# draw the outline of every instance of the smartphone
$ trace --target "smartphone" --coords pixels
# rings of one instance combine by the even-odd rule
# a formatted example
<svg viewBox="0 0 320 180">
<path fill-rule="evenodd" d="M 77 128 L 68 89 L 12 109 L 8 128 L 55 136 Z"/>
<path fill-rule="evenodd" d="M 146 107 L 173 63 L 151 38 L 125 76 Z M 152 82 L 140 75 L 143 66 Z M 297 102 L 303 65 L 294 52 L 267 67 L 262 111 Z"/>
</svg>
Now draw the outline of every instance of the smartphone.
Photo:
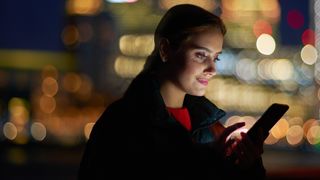
<svg viewBox="0 0 320 180">
<path fill-rule="evenodd" d="M 264 141 L 268 136 L 271 129 L 281 118 L 287 111 L 289 108 L 290 107 L 286 104 L 273 103 L 273 104 L 269 106 L 269 107 L 256 122 L 248 131 L 247 134 L 254 143 L 258 143 L 259 141 L 259 134 L 260 128 L 262 131 L 262 137 Z"/>
</svg>

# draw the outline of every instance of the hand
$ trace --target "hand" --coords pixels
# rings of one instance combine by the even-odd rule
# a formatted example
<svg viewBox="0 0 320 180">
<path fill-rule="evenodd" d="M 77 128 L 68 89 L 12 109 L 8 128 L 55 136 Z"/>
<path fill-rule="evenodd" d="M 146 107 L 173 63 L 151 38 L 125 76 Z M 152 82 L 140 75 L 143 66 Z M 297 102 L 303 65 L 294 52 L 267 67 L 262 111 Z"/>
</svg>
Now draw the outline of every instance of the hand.
<svg viewBox="0 0 320 180">
<path fill-rule="evenodd" d="M 222 124 L 220 127 L 219 125 L 219 130 L 215 129 L 213 129 L 213 132 L 217 138 L 217 139 L 214 144 L 217 151 L 222 157 L 227 158 L 230 154 L 232 149 L 232 145 L 236 142 L 235 141 L 234 139 L 228 139 L 228 142 L 227 139 L 231 133 L 240 128 L 244 126 L 246 124 L 243 122 L 238 122 L 240 123 L 236 123 L 226 128 L 222 128 Z"/>
<path fill-rule="evenodd" d="M 241 139 L 237 138 L 239 139 L 234 140 L 234 142 L 231 147 L 231 154 L 233 154 L 237 157 L 236 158 L 234 162 L 238 167 L 245 169 L 251 167 L 257 158 L 259 158 L 263 152 L 263 145 L 262 130 L 259 135 L 260 138 L 258 138 L 262 140 L 257 144 L 253 143 L 246 133 L 243 132 L 239 135 L 241 135 Z"/>
</svg>

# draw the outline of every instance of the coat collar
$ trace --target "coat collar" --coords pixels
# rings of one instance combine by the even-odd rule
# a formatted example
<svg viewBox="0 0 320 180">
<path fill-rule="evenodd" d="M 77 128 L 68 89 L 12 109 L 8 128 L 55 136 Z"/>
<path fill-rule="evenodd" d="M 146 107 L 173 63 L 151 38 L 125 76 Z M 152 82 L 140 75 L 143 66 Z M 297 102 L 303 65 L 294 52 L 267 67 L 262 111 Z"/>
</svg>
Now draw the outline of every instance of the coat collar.
<svg viewBox="0 0 320 180">
<path fill-rule="evenodd" d="M 123 99 L 132 99 L 126 102 L 137 102 L 130 107 L 134 106 L 137 108 L 142 108 L 151 112 L 154 125 L 164 127 L 168 126 L 168 122 L 171 123 L 175 123 L 175 120 L 171 118 L 167 110 L 163 99 L 160 93 L 160 84 L 155 75 L 146 72 L 142 72 L 135 78 L 133 80 L 125 94 Z M 202 96 L 196 96 L 186 95 L 184 101 L 184 106 L 188 108 L 192 121 L 192 127 L 193 131 L 194 131 L 200 128 L 206 127 L 212 124 L 218 120 L 225 115 L 225 112 L 217 107 L 216 105 L 209 101 L 206 97 Z"/>
</svg>

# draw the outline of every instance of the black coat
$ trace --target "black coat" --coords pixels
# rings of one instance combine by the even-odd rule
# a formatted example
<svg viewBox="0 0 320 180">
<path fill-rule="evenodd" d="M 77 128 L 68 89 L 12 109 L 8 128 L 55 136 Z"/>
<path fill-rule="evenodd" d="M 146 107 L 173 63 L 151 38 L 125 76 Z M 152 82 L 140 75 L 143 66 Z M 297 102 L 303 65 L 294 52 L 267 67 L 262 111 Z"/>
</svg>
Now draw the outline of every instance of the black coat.
<svg viewBox="0 0 320 180">
<path fill-rule="evenodd" d="M 209 179 L 237 177 L 252 178 L 262 179 L 265 175 L 265 171 L 261 159 L 258 159 L 257 164 L 249 170 L 243 171 L 231 166 L 215 153 L 215 149 L 211 145 L 214 140 L 214 137 L 208 127 L 218 121 L 221 117 L 225 115 L 225 112 L 217 107 L 204 97 L 199 97 L 187 95 L 184 102 L 184 106 L 188 108 L 192 121 L 192 132 L 189 132 L 173 118 L 168 113 L 160 93 L 158 81 L 152 76 L 144 73 L 139 75 L 134 79 L 123 97 L 109 106 L 96 123 L 92 131 L 85 150 L 79 171 L 79 179 L 106 179 L 114 177 L 117 179 L 128 178 L 169 179 L 187 179 L 191 178 L 202 179 Z"/>
</svg>

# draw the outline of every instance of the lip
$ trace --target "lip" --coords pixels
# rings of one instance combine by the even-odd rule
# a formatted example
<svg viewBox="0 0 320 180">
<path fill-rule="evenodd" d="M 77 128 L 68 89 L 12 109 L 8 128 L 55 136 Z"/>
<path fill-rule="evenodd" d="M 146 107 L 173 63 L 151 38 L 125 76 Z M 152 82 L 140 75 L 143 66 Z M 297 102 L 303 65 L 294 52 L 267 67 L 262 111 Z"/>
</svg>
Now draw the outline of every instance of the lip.
<svg viewBox="0 0 320 180">
<path fill-rule="evenodd" d="M 198 82 L 203 85 L 206 86 L 208 85 L 208 81 L 209 80 L 200 78 L 196 80 L 198 81 Z"/>
</svg>

